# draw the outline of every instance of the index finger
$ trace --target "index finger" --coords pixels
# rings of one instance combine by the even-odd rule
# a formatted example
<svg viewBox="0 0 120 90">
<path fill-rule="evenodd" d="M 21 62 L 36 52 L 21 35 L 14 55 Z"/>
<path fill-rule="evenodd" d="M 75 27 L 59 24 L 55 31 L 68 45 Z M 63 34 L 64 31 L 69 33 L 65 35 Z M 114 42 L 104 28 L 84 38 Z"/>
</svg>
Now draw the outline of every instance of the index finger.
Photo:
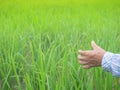
<svg viewBox="0 0 120 90">
<path fill-rule="evenodd" d="M 87 56 L 90 52 L 91 51 L 85 51 L 79 50 L 78 53 L 83 56 Z"/>
</svg>

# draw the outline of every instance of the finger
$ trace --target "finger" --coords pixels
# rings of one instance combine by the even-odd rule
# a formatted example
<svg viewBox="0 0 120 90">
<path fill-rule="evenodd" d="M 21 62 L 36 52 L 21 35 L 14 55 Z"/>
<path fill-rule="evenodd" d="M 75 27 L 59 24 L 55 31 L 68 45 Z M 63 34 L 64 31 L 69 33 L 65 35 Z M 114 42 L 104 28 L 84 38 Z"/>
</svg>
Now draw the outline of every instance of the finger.
<svg viewBox="0 0 120 90">
<path fill-rule="evenodd" d="M 89 52 L 87 51 L 85 51 L 79 50 L 78 53 L 83 56 L 87 56 Z"/>
<path fill-rule="evenodd" d="M 86 65 L 81 66 L 85 69 L 90 69 L 92 67 L 88 65 Z"/>
<path fill-rule="evenodd" d="M 82 65 L 88 65 L 90 63 L 87 61 L 80 61 L 78 62 Z"/>
<path fill-rule="evenodd" d="M 99 65 L 93 64 L 89 65 L 92 67 L 97 67 L 101 65 Z"/>
<path fill-rule="evenodd" d="M 89 64 L 90 67 L 95 67 L 95 65 L 93 64 Z"/>
<path fill-rule="evenodd" d="M 100 48 L 93 40 L 91 43 L 92 48 L 95 50 L 95 49 L 99 49 Z"/>
<path fill-rule="evenodd" d="M 78 56 L 78 60 L 82 61 L 86 61 L 87 59 L 87 57 L 79 55 Z"/>
</svg>

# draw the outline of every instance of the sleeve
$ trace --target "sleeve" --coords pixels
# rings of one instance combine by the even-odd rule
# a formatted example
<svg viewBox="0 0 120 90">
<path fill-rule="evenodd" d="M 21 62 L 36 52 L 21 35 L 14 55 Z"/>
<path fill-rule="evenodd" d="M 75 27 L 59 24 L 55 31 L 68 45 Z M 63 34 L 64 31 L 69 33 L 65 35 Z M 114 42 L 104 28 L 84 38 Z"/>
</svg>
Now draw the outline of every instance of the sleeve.
<svg viewBox="0 0 120 90">
<path fill-rule="evenodd" d="M 120 77 L 120 54 L 114 54 L 110 52 L 106 52 L 104 56 L 103 55 L 102 64 L 102 68 L 107 71 L 112 73 L 113 76 L 116 76 Z"/>
</svg>

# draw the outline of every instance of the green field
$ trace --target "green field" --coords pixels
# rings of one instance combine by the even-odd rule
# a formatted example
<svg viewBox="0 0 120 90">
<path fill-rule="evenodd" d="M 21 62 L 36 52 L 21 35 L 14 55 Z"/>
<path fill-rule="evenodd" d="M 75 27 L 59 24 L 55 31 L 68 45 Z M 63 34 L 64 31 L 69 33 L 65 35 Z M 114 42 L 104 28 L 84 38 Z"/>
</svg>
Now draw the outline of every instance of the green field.
<svg viewBox="0 0 120 90">
<path fill-rule="evenodd" d="M 118 77 L 112 77 L 111 73 L 106 72 L 100 67 L 89 69 L 87 70 L 82 68 L 82 67 L 78 62 L 77 56 L 78 54 L 78 50 L 81 49 L 85 50 L 92 49 L 90 43 L 93 40 L 99 45 L 106 50 L 116 53 L 120 53 L 120 5 L 118 0 L 111 1 L 111 0 L 107 1 L 93 0 L 63 0 L 59 1 L 55 0 L 45 0 L 41 1 L 37 0 L 26 0 L 22 1 L 18 0 L 0 0 L 0 90 L 120 90 L 120 82 Z"/>
</svg>

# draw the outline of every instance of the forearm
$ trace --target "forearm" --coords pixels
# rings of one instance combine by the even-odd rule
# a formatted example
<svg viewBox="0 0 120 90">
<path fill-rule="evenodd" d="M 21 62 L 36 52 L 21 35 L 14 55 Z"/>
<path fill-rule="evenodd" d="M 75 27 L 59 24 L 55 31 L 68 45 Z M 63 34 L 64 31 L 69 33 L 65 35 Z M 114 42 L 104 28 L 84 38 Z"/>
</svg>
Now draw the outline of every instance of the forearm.
<svg viewBox="0 0 120 90">
<path fill-rule="evenodd" d="M 102 60 L 102 66 L 104 70 L 111 72 L 113 76 L 117 76 L 120 77 L 120 54 L 115 54 L 108 52 L 106 52 Z"/>
</svg>

